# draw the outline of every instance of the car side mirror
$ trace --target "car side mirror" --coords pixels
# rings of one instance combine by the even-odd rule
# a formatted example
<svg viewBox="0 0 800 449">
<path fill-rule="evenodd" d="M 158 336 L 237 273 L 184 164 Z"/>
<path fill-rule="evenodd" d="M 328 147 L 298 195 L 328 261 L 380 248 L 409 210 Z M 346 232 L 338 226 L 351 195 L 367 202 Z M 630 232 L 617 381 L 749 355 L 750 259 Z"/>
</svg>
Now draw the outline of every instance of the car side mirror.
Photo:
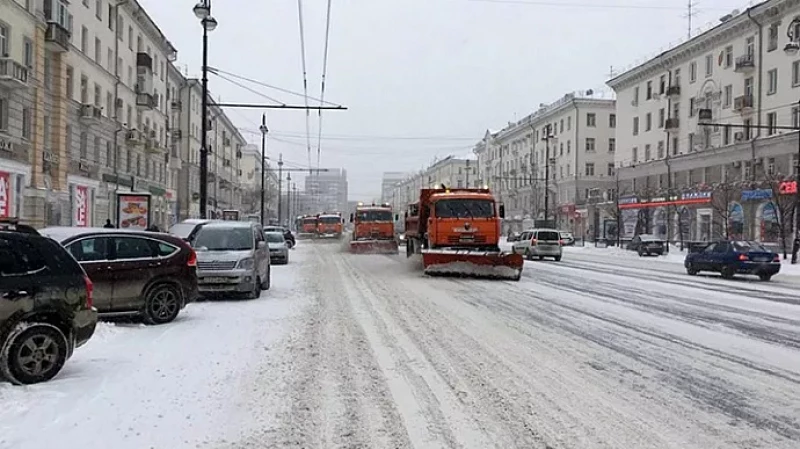
<svg viewBox="0 0 800 449">
<path fill-rule="evenodd" d="M 262 249 L 266 247 L 267 245 L 265 241 L 259 241 L 257 244 L 257 249 Z"/>
<path fill-rule="evenodd" d="M 355 222 L 354 221 L 354 214 L 351 213 L 349 218 L 351 223 Z"/>
<path fill-rule="evenodd" d="M 500 219 L 505 218 L 505 209 L 504 204 L 500 204 L 498 209 L 499 217 L 502 218 Z"/>
</svg>

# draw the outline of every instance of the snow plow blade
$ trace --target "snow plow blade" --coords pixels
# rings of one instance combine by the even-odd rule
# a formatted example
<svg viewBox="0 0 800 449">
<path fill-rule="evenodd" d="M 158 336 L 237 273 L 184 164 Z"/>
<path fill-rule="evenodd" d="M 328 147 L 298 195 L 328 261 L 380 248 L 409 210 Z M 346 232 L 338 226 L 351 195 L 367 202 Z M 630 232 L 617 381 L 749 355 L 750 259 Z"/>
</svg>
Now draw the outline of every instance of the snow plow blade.
<svg viewBox="0 0 800 449">
<path fill-rule="evenodd" d="M 350 241 L 350 252 L 354 254 L 398 254 L 399 250 L 397 242 L 393 240 L 364 240 L 360 241 Z"/>
<path fill-rule="evenodd" d="M 524 261 L 522 255 L 510 253 L 484 252 L 461 250 L 423 250 L 422 255 L 425 273 L 431 275 L 454 275 L 479 278 L 520 280 Z"/>
</svg>

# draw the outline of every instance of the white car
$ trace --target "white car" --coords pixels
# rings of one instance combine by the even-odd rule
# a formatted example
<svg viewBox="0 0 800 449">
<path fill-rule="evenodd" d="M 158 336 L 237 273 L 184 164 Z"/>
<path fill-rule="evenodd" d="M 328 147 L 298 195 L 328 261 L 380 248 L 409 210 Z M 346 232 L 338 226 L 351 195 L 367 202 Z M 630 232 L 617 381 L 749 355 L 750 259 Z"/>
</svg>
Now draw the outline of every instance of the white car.
<svg viewBox="0 0 800 449">
<path fill-rule="evenodd" d="M 535 257 L 542 261 L 545 257 L 551 257 L 556 261 L 560 261 L 563 253 L 562 250 L 564 243 L 559 231 L 554 229 L 530 229 L 522 233 L 517 241 L 513 242 L 512 249 L 514 253 L 524 255 L 526 259 L 531 260 Z"/>
</svg>

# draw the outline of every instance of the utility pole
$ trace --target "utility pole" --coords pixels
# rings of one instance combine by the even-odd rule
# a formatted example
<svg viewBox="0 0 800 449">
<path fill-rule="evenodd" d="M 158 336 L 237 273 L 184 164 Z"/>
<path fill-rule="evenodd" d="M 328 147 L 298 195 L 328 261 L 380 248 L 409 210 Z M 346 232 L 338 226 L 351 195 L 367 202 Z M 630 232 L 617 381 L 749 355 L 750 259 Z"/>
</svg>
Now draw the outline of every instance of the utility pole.
<svg viewBox="0 0 800 449">
<path fill-rule="evenodd" d="M 265 167 L 266 163 L 266 136 L 268 132 L 268 128 L 266 122 L 266 115 L 265 112 L 262 116 L 262 123 L 259 129 L 262 135 L 261 146 L 261 181 L 260 204 L 260 221 L 262 225 L 266 224 L 265 220 L 266 216 L 265 211 L 265 184 L 266 172 Z"/>
<path fill-rule="evenodd" d="M 545 156 L 545 193 L 544 218 L 547 226 L 549 226 L 549 190 L 550 168 L 550 163 L 549 142 L 553 137 L 551 134 L 552 128 L 552 124 L 547 124 L 544 129 L 545 135 L 542 139 L 546 141 Z"/>
<path fill-rule="evenodd" d="M 292 193 L 290 188 L 291 184 L 291 175 L 289 172 L 287 175 L 287 215 L 286 213 L 288 225 L 291 221 L 291 212 L 292 206 L 291 208 L 292 202 L 291 204 L 292 198 Z"/>
<path fill-rule="evenodd" d="M 687 39 L 691 39 L 692 35 L 692 28 L 693 18 L 697 13 L 695 6 L 695 0 L 687 0 L 687 14 L 683 16 L 687 19 Z"/>
<path fill-rule="evenodd" d="M 616 234 L 617 247 L 620 248 L 621 244 L 622 223 L 621 216 L 620 204 L 619 200 L 620 196 L 619 171 L 620 166 L 615 169 L 615 196 L 616 218 L 617 231 Z"/>
<path fill-rule="evenodd" d="M 469 182 L 470 168 L 470 161 L 468 158 L 466 161 L 466 188 L 469 188 L 470 186 Z"/>
<path fill-rule="evenodd" d="M 282 191 L 282 169 L 283 165 L 282 156 L 282 152 L 279 156 L 278 167 L 279 167 L 278 180 L 278 225 L 280 226 L 282 222 L 282 197 L 281 199 Z"/>
</svg>

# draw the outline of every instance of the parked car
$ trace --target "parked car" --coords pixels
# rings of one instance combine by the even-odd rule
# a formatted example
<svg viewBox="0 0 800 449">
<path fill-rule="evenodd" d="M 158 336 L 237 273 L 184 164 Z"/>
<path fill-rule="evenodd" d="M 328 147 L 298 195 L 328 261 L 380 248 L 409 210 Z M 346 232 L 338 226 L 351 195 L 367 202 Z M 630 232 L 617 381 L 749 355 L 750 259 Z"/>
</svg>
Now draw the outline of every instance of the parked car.
<svg viewBox="0 0 800 449">
<path fill-rule="evenodd" d="M 704 247 L 700 246 L 693 246 L 685 258 L 684 265 L 689 275 L 695 275 L 703 271 L 720 272 L 723 278 L 729 279 L 738 274 L 756 275 L 763 281 L 768 281 L 776 274 L 780 272 L 780 255 L 765 248 L 757 242 L 741 241 L 723 241 L 713 242 Z"/>
<path fill-rule="evenodd" d="M 641 234 L 636 236 L 628 243 L 627 248 L 629 250 L 636 251 L 640 257 L 644 256 L 659 255 L 663 255 L 666 247 L 666 242 L 655 235 L 649 234 Z"/>
<path fill-rule="evenodd" d="M 296 244 L 295 237 L 289 229 L 279 226 L 266 226 L 262 229 L 264 233 L 271 232 L 278 232 L 282 233 L 287 244 L 289 248 L 293 248 Z"/>
<path fill-rule="evenodd" d="M 289 258 L 289 247 L 283 233 L 279 232 L 265 232 L 264 235 L 269 248 L 270 259 L 270 263 L 288 264 Z"/>
<path fill-rule="evenodd" d="M 63 247 L 53 240 L 41 235 L 32 228 L 4 220 L 0 227 L 0 379 L 5 379 L 15 384 L 33 384 L 50 380 L 57 375 L 76 349 L 87 343 L 94 333 L 97 322 L 97 312 L 93 307 L 93 283 L 79 264 Z"/>
<path fill-rule="evenodd" d="M 518 232 L 510 232 L 507 236 L 507 242 L 514 242 L 519 241 L 520 238 L 522 233 Z"/>
<path fill-rule="evenodd" d="M 193 241 L 193 245 L 198 255 L 198 281 L 200 294 L 237 293 L 246 293 L 250 299 L 258 298 L 262 290 L 268 290 L 270 286 L 271 265 L 269 253 L 261 224 L 250 222 L 226 221 L 208 223 L 201 228 Z"/>
<path fill-rule="evenodd" d="M 213 220 L 203 219 L 187 219 L 174 225 L 169 229 L 169 233 L 177 236 L 188 242 L 192 242 L 200 228 Z"/>
<path fill-rule="evenodd" d="M 51 227 L 43 229 L 42 233 L 60 242 L 81 265 L 94 284 L 94 304 L 100 315 L 139 316 L 148 324 L 165 324 L 174 321 L 184 307 L 197 300 L 197 256 L 191 246 L 180 238 L 169 234 L 152 232 L 99 228 Z"/>
<path fill-rule="evenodd" d="M 560 261 L 563 255 L 562 248 L 564 243 L 558 230 L 550 229 L 530 229 L 522 233 L 518 241 L 514 242 L 512 246 L 513 253 L 523 254 L 529 261 L 536 257 L 541 261 L 546 257 L 552 257 L 556 261 Z"/>
<path fill-rule="evenodd" d="M 561 231 L 560 230 L 560 235 L 561 239 L 563 242 L 563 246 L 571 246 L 575 244 L 575 239 L 572 233 L 573 232 Z"/>
</svg>

